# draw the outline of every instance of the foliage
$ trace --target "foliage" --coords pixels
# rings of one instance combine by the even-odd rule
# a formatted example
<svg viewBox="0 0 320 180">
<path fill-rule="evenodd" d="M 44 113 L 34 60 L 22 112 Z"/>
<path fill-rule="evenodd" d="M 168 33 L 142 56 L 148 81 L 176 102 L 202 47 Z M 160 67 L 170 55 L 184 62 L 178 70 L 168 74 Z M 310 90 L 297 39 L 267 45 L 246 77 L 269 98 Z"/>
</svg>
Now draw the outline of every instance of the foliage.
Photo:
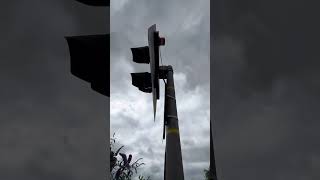
<svg viewBox="0 0 320 180">
<path fill-rule="evenodd" d="M 146 179 L 142 176 L 140 174 L 139 176 L 139 180 L 147 180 L 151 180 L 149 176 L 147 179 Z"/>
<path fill-rule="evenodd" d="M 141 166 L 145 164 L 139 161 L 143 159 L 139 157 L 136 161 L 132 161 L 132 156 L 130 153 L 127 157 L 127 154 L 119 152 L 121 151 L 121 149 L 125 146 L 122 146 L 115 151 L 114 150 L 113 151 L 116 140 L 114 137 L 114 133 L 113 136 L 110 141 L 110 169 L 111 179 L 114 180 L 131 180 L 134 174 L 138 174 L 137 169 Z M 145 177 L 140 175 L 138 180 L 150 180 L 150 176 L 146 179 Z"/>
<path fill-rule="evenodd" d="M 209 169 L 204 169 L 204 174 L 205 180 L 216 180 L 214 179 L 215 175 L 214 177 L 213 173 L 211 173 Z"/>
</svg>

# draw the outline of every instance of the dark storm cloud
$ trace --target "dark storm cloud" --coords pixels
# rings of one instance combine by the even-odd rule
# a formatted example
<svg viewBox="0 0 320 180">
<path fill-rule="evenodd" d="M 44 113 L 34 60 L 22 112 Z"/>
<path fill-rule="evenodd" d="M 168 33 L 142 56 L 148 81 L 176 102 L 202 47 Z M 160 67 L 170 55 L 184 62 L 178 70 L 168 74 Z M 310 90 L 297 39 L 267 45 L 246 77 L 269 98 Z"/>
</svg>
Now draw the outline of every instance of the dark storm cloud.
<svg viewBox="0 0 320 180">
<path fill-rule="evenodd" d="M 316 23 L 316 6 L 310 2 L 294 1 L 215 1 L 212 5 L 212 19 L 214 42 L 211 43 L 212 57 L 211 64 L 213 95 L 211 101 L 214 115 L 215 145 L 215 150 L 218 178 L 223 179 L 271 179 L 318 179 L 320 175 L 317 170 L 319 166 L 319 151 L 320 145 L 317 140 L 320 136 L 318 130 L 319 124 L 318 120 L 320 115 L 318 110 L 320 97 L 319 91 L 320 85 L 319 81 L 320 75 L 318 69 L 320 64 L 317 41 L 319 40 L 319 27 Z"/>
<path fill-rule="evenodd" d="M 103 33 L 108 32 L 107 21 L 108 9 L 87 7 L 74 1 L 47 1 L 34 0 L 30 1 L 1 1 L 1 36 L 0 51 L 1 66 L 0 75 L 1 87 L 0 122 L 1 126 L 0 135 L 1 152 L 0 173 L 0 179 L 103 179 L 105 175 L 105 168 L 106 164 L 105 157 L 106 118 L 109 111 L 108 99 L 92 91 L 88 84 L 76 78 L 70 74 L 69 55 L 68 48 L 64 36 Z"/>
</svg>

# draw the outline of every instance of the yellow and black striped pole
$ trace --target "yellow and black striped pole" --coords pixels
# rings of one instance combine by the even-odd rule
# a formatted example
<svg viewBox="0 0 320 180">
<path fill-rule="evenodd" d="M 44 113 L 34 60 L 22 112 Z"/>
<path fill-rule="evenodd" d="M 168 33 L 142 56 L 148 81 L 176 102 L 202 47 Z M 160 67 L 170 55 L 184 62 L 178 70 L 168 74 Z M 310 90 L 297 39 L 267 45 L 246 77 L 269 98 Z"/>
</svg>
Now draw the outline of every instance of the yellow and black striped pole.
<svg viewBox="0 0 320 180">
<path fill-rule="evenodd" d="M 177 110 L 174 85 L 173 72 L 172 66 L 166 66 L 167 83 L 165 85 L 165 95 L 164 114 L 166 129 L 166 147 L 165 152 L 166 150 L 165 161 L 165 172 L 164 176 L 165 180 L 184 180 L 183 164 L 182 159 L 181 147 L 179 130 Z"/>
</svg>

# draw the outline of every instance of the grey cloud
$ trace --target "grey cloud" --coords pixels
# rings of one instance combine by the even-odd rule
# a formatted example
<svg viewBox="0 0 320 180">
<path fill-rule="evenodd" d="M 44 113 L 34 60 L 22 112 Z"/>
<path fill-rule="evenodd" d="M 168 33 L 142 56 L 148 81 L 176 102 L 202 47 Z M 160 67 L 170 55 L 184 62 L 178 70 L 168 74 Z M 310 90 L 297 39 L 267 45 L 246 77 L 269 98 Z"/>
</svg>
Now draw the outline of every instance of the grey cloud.
<svg viewBox="0 0 320 180">
<path fill-rule="evenodd" d="M 0 135 L 1 150 L 0 179 L 100 179 L 105 177 L 106 160 L 105 143 L 106 118 L 109 111 L 108 99 L 92 91 L 88 84 L 72 76 L 70 72 L 68 48 L 64 36 L 103 33 L 107 32 L 107 10 L 91 8 L 80 4 L 74 1 L 44 1 L 34 0 L 21 2 L 15 1 L 1 1 L 1 41 L 0 46 L 1 50 L 0 57 L 1 61 L 0 80 L 2 84 L 1 88 L 0 119 L 1 126 Z"/>
<path fill-rule="evenodd" d="M 114 36 L 115 40 L 124 45 L 123 46 L 122 52 L 131 57 L 131 53 L 129 48 L 136 46 L 143 46 L 147 44 L 146 28 L 153 24 L 157 24 L 160 31 L 167 39 L 167 44 L 162 50 L 162 52 L 164 63 L 171 63 L 175 68 L 176 72 L 185 72 L 188 76 L 190 83 L 189 88 L 194 87 L 195 82 L 207 83 L 209 80 L 209 67 L 205 65 L 209 62 L 209 7 L 204 5 L 209 1 L 194 2 L 190 1 L 187 2 L 183 1 L 186 6 L 181 6 L 180 1 L 171 2 L 147 2 L 145 1 L 137 3 L 131 1 L 126 3 L 122 10 L 114 12 L 111 10 L 112 17 L 117 20 L 112 22 L 112 32 L 127 32 L 125 33 L 118 33 L 120 37 Z M 200 24 L 195 26 L 195 30 L 188 29 L 184 30 L 180 27 L 184 24 L 193 24 L 193 19 L 187 21 L 188 15 L 192 15 L 197 18 L 201 17 Z M 200 73 L 195 77 L 194 72 Z M 132 60 L 128 58 L 128 63 Z M 176 35 L 178 31 L 180 35 Z"/>
<path fill-rule="evenodd" d="M 213 28 L 211 32 L 214 37 L 211 48 L 214 53 L 211 62 L 211 82 L 213 86 L 211 99 L 215 133 L 215 150 L 218 178 L 227 179 L 283 179 L 316 179 L 320 175 L 312 167 L 312 157 L 318 154 L 319 144 L 315 142 L 319 134 L 315 127 L 319 126 L 318 120 L 319 114 L 317 109 L 319 102 L 319 85 L 316 80 L 319 76 L 317 69 L 319 62 L 314 60 L 319 56 L 315 50 L 317 37 L 315 32 L 319 27 L 310 22 L 314 21 L 316 11 L 313 5 L 309 3 L 302 4 L 297 1 L 223 1 L 215 1 L 211 10 L 213 14 Z"/>
</svg>

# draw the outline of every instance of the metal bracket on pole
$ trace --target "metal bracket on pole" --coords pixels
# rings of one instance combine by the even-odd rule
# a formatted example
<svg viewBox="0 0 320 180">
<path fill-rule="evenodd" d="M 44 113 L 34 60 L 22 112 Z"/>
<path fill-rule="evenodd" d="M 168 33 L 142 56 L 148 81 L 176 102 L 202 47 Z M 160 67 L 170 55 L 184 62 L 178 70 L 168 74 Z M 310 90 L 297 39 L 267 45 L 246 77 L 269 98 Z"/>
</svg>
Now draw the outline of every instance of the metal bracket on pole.
<svg viewBox="0 0 320 180">
<path fill-rule="evenodd" d="M 159 79 L 167 79 L 167 76 L 168 66 L 160 66 L 159 69 Z"/>
<path fill-rule="evenodd" d="M 176 98 L 172 96 L 168 95 L 165 96 L 168 97 L 174 100 L 176 100 Z"/>
<path fill-rule="evenodd" d="M 177 116 L 167 115 L 167 118 L 171 118 L 178 119 L 178 117 Z"/>
</svg>

